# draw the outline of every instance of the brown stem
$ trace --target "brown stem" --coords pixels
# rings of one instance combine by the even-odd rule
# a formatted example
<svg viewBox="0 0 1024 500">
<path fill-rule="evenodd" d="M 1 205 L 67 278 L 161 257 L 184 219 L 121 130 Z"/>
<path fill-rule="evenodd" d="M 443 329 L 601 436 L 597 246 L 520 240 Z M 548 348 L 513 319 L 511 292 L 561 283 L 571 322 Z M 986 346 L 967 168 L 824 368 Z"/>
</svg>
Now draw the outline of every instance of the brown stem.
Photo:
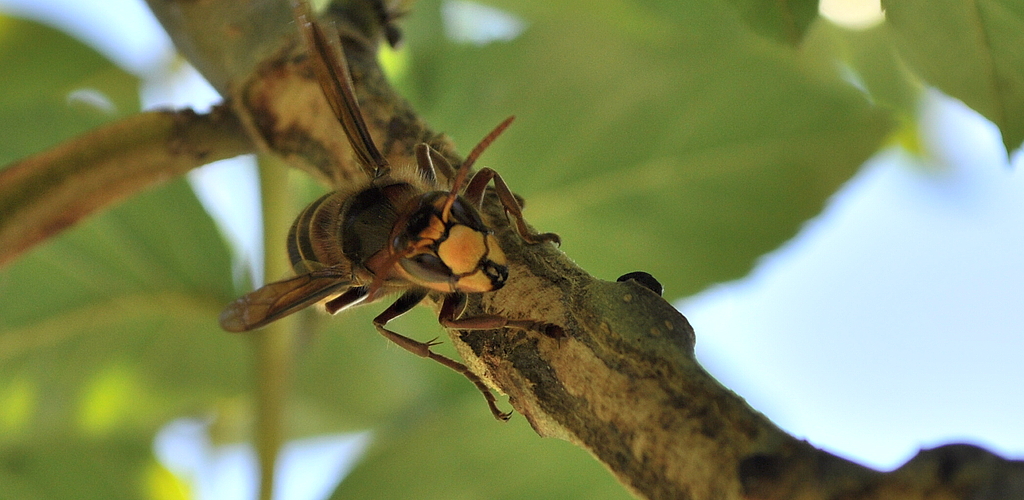
<svg viewBox="0 0 1024 500">
<path fill-rule="evenodd" d="M 253 144 L 230 109 L 219 107 L 207 114 L 196 114 L 190 110 L 145 112 L 83 134 L 52 149 L 21 160 L 0 171 L 0 267 L 23 252 L 95 212 L 125 199 L 141 190 L 177 176 L 204 164 L 254 151 Z"/>
</svg>

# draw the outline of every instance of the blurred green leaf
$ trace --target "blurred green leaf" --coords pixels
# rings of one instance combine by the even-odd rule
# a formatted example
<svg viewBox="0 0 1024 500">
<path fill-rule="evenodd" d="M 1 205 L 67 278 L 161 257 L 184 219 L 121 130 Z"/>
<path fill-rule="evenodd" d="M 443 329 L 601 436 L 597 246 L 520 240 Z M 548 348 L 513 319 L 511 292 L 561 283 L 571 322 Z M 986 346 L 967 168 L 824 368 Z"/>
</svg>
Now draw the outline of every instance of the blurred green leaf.
<svg viewBox="0 0 1024 500">
<path fill-rule="evenodd" d="M 871 105 L 863 94 L 835 75 L 809 71 L 798 62 L 795 52 L 756 36 L 736 17 L 730 5 L 720 1 L 638 3 L 609 1 L 583 6 L 539 1 L 495 2 L 526 21 L 526 31 L 513 42 L 474 46 L 455 44 L 440 35 L 437 2 L 422 1 L 408 23 L 408 47 L 413 56 L 403 90 L 434 126 L 451 134 L 465 151 L 505 115 L 517 114 L 518 122 L 483 155 L 483 164 L 496 168 L 527 201 L 525 217 L 540 230 L 561 233 L 564 250 L 593 275 L 609 279 L 634 270 L 649 271 L 664 283 L 668 299 L 689 295 L 717 282 L 738 278 L 748 272 L 757 258 L 790 238 L 882 143 L 894 123 L 887 112 Z"/>
<path fill-rule="evenodd" d="M 603 466 L 582 450 L 563 441 L 538 438 L 523 417 L 517 415 L 506 424 L 496 423 L 479 397 L 468 395 L 419 414 L 415 420 L 410 419 L 376 433 L 375 442 L 369 456 L 341 484 L 332 497 L 338 499 L 412 498 L 419 499 L 479 499 L 496 500 L 521 498 L 540 499 L 584 498 L 596 500 L 633 498 L 612 477 Z"/>
<path fill-rule="evenodd" d="M 3 90 L 0 94 L 0 122 L 5 124 L 3 137 L 0 141 L 0 166 L 49 147 L 88 129 L 138 111 L 138 81 L 89 48 L 58 31 L 35 23 L 0 15 L 0 68 L 4 68 Z"/>
<path fill-rule="evenodd" d="M 371 320 L 389 304 L 385 300 L 377 303 L 358 307 L 331 318 L 325 318 L 323 312 L 311 310 L 302 314 L 308 319 L 313 316 L 320 328 L 300 328 L 304 335 L 296 365 L 296 396 L 302 407 L 303 418 L 299 422 L 301 432 L 348 431 L 372 428 L 392 419 L 426 397 L 444 395 L 440 388 L 432 385 L 447 369 L 428 360 L 423 360 L 391 344 L 374 329 Z M 392 325 L 396 331 L 424 341 L 443 335 L 435 316 L 431 317 L 429 309 L 421 308 L 409 314 L 412 318 L 401 318 Z M 455 386 L 459 389 L 475 390 L 468 382 L 467 387 Z M 487 410 L 481 397 L 481 411 Z"/>
<path fill-rule="evenodd" d="M 755 32 L 778 42 L 794 46 L 799 45 L 810 25 L 818 15 L 818 0 L 787 0 L 766 2 L 762 0 L 730 0 L 743 19 Z"/>
<path fill-rule="evenodd" d="M 1024 50 L 1024 4 L 1016 0 L 883 0 L 887 22 L 891 25 L 902 56 L 913 70 L 945 93 L 960 100 L 996 124 L 1001 130 L 1005 147 L 1009 153 L 1018 148 L 1024 140 Z"/>
<path fill-rule="evenodd" d="M 134 465 L 88 472 L 98 477 L 78 485 L 79 495 L 43 495 L 39 498 L 102 498 L 103 489 L 89 490 L 136 470 L 141 475 L 154 431 L 182 413 L 207 412 L 216 401 L 243 393 L 248 387 L 248 350 L 244 340 L 221 332 L 215 320 L 220 308 L 232 295 L 229 254 L 212 224 L 185 183 L 181 180 L 145 193 L 38 248 L 0 272 L 0 390 L 0 396 L 19 403 L 20 409 L 0 421 L 0 454 L 15 453 L 34 466 L 21 468 L 16 461 L 0 472 L 14 483 L 46 490 L 55 479 L 76 484 L 73 478 L 59 474 L 67 461 L 69 475 L 76 459 L 58 452 L 73 447 L 74 454 L 107 453 L 113 461 L 116 451 L 103 452 L 112 439 L 131 439 L 131 446 L 147 451 L 119 458 Z M 61 436 L 62 447 L 52 451 L 48 436 Z M 138 498 L 138 494 L 116 494 L 117 489 L 104 498 Z"/>
<path fill-rule="evenodd" d="M 883 23 L 863 30 L 843 28 L 823 18 L 816 21 L 809 31 L 801 56 L 802 62 L 825 73 L 830 72 L 850 78 L 867 93 L 873 102 L 891 109 L 906 120 L 914 120 L 918 112 L 923 85 L 917 77 L 907 69 L 898 55 L 890 25 Z"/>
<path fill-rule="evenodd" d="M 43 500 L 63 498 L 81 500 L 144 499 L 145 488 L 144 475 L 146 468 L 151 462 L 148 436 L 135 434 L 114 436 L 105 440 L 85 441 L 62 434 L 56 434 L 16 445 L 0 448 L 0 498 L 23 500 Z"/>
<path fill-rule="evenodd" d="M 421 359 L 387 342 L 373 327 L 370 320 L 386 306 L 385 302 L 359 307 L 332 318 L 310 311 L 308 315 L 321 327 L 305 340 L 297 364 L 297 405 L 292 419 L 296 432 L 306 433 L 373 428 L 374 436 L 368 456 L 341 484 L 333 498 L 596 498 L 632 498 L 601 465 L 585 452 L 563 441 L 539 438 L 520 414 L 506 424 L 493 419 L 482 396 L 464 377 L 432 361 Z M 389 324 L 394 330 L 420 340 L 427 340 L 443 334 L 434 314 L 426 308 L 418 308 Z M 458 359 L 449 341 L 435 347 L 435 351 Z M 511 409 L 505 398 L 499 397 L 499 407 Z"/>
</svg>

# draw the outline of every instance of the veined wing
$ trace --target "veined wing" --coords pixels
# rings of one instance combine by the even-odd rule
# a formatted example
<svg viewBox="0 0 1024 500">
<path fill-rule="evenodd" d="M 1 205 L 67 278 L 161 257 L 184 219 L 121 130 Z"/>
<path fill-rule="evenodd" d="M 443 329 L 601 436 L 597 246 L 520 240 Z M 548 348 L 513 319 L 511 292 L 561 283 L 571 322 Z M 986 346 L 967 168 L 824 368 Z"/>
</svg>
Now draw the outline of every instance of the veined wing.
<svg viewBox="0 0 1024 500">
<path fill-rule="evenodd" d="M 232 332 L 244 332 L 259 328 L 302 309 L 353 286 L 350 266 L 337 266 L 324 268 L 302 275 L 268 284 L 239 298 L 228 305 L 219 317 L 220 325 L 224 330 Z"/>
<path fill-rule="evenodd" d="M 308 50 L 311 63 L 323 92 L 335 115 L 341 124 L 351 145 L 361 164 L 372 179 L 387 170 L 388 163 L 376 146 L 368 131 L 357 101 L 347 62 L 339 38 L 336 33 L 316 21 L 307 2 L 302 0 L 292 0 L 293 11 Z"/>
</svg>

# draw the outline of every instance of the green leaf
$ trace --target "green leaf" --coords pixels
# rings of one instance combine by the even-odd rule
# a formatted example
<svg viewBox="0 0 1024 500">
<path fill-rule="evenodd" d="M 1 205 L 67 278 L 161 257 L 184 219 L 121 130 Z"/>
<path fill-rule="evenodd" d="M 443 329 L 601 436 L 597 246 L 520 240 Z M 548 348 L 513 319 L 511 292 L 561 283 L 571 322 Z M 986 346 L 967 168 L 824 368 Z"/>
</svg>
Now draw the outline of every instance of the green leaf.
<svg viewBox="0 0 1024 500">
<path fill-rule="evenodd" d="M 570 498 L 621 499 L 632 498 L 601 465 L 585 452 L 563 441 L 539 438 L 520 414 L 507 423 L 498 422 L 492 417 L 481 394 L 464 377 L 432 361 L 422 359 L 392 345 L 376 332 L 369 320 L 386 306 L 385 302 L 360 307 L 325 320 L 323 314 L 310 314 L 323 329 L 303 329 L 313 333 L 305 339 L 297 365 L 297 406 L 294 410 L 300 433 L 373 429 L 374 438 L 367 458 L 341 483 L 333 498 Z M 425 341 L 442 334 L 435 315 L 425 308 L 418 308 L 388 324 L 395 331 Z M 448 341 L 433 350 L 458 359 Z M 499 396 L 499 407 L 510 409 L 509 403 Z"/>
<path fill-rule="evenodd" d="M 373 304 L 357 307 L 329 318 L 319 310 L 303 312 L 303 318 L 319 320 L 306 322 L 299 330 L 305 333 L 296 364 L 296 396 L 308 416 L 305 421 L 318 423 L 299 432 L 349 431 L 370 428 L 389 420 L 425 399 L 444 397 L 445 391 L 433 383 L 446 376 L 448 369 L 434 362 L 419 358 L 391 344 L 374 329 L 371 319 L 389 305 L 385 300 Z M 434 316 L 425 308 L 419 308 L 389 325 L 395 331 L 423 341 L 444 335 Z M 452 384 L 458 390 L 471 391 L 476 389 L 458 375 L 457 378 L 466 385 Z M 481 397 L 481 411 L 487 411 Z"/>
<path fill-rule="evenodd" d="M 579 498 L 610 500 L 633 498 L 602 466 L 584 451 L 566 442 L 552 439 L 539 439 L 524 419 L 517 415 L 507 423 L 496 423 L 477 396 L 453 400 L 431 411 L 420 413 L 414 421 L 401 421 L 402 427 L 389 427 L 377 433 L 367 459 L 345 478 L 332 497 L 338 499 L 412 498 L 421 499 L 482 499 L 495 500 L 525 498 L 536 499 Z"/>
<path fill-rule="evenodd" d="M 0 497 L 9 499 L 38 500 L 65 498 L 80 500 L 144 499 L 146 467 L 152 463 L 148 436 L 135 434 L 88 442 L 62 435 L 41 437 L 31 442 L 0 448 Z"/>
<path fill-rule="evenodd" d="M 211 223 L 186 185 L 182 181 L 142 195 L 39 248 L 0 273 L 0 347 L 0 373 L 8 383 L 27 379 L 36 390 L 36 410 L 43 413 L 31 419 L 40 429 L 84 428 L 90 393 L 103 395 L 105 386 L 130 397 L 115 396 L 111 403 L 126 402 L 120 410 L 133 413 L 123 424 L 154 429 L 182 408 L 203 399 L 231 395 L 244 388 L 246 351 L 243 342 L 218 330 L 216 314 L 232 295 L 228 255 Z"/>
<path fill-rule="evenodd" d="M 757 33 L 781 43 L 793 46 L 799 45 L 810 25 L 818 15 L 818 0 L 785 0 L 777 1 L 749 0 L 729 0 L 739 12 L 744 21 Z"/>
<path fill-rule="evenodd" d="M 897 53 L 890 26 L 883 23 L 863 30 L 842 28 L 825 19 L 819 19 L 809 31 L 801 57 L 805 63 L 825 73 L 846 74 L 857 82 L 870 97 L 873 102 L 891 109 L 902 118 L 908 121 L 916 119 L 919 109 L 923 85 L 917 77 L 908 71 Z"/>
<path fill-rule="evenodd" d="M 47 480 L 72 481 L 62 474 L 65 456 L 50 449 L 46 436 L 61 436 L 64 447 L 101 453 L 111 438 L 129 436 L 148 447 L 154 431 L 170 420 L 243 393 L 248 385 L 248 349 L 245 341 L 220 331 L 215 320 L 220 309 L 233 295 L 228 252 L 212 224 L 183 179 L 145 193 L 34 250 L 0 272 L 0 378 L 0 397 L 12 411 L 0 416 L 0 449 L 16 449 L 34 468 L 18 484 L 34 484 L 44 492 Z M 83 484 L 75 498 L 102 497 L 102 491 L 88 488 L 119 480 L 124 473 L 119 465 Z M 130 460 L 142 471 L 141 454 Z"/>
<path fill-rule="evenodd" d="M 526 1 L 501 3 L 527 23 L 526 31 L 515 41 L 478 46 L 456 45 L 438 34 L 435 2 L 421 2 L 409 23 L 408 47 L 412 54 L 404 91 L 432 125 L 451 134 L 466 151 L 505 115 L 517 114 L 517 122 L 483 155 L 482 164 L 495 168 L 527 200 L 525 215 L 539 230 L 560 233 L 565 251 L 592 274 L 609 280 L 629 271 L 644 270 L 663 281 L 668 299 L 692 294 L 716 282 L 738 278 L 748 272 L 757 258 L 790 238 L 881 144 L 893 125 L 889 112 L 872 106 L 863 94 L 836 76 L 810 72 L 798 62 L 793 52 L 750 33 L 728 4 L 713 1 L 645 3 L 609 1 L 574 7 L 555 2 Z"/>
<path fill-rule="evenodd" d="M 34 23 L 0 15 L 0 67 L 5 68 L 4 87 L 0 95 L 0 122 L 5 124 L 3 137 L 0 143 L 0 166 L 48 147 L 98 125 L 138 111 L 138 81 L 92 50 L 59 31 Z M 106 98 L 107 102 L 98 106 L 92 103 Z"/>
<path fill-rule="evenodd" d="M 202 411 L 223 398 L 235 397 L 247 388 L 247 348 L 245 343 L 220 331 L 215 320 L 220 307 L 232 296 L 229 256 L 220 236 L 184 181 L 178 180 L 95 217 L 32 251 L 0 271 L 0 433 L 0 498 L 139 498 L 144 495 L 148 472 L 154 467 L 150 444 L 155 430 L 186 412 Z M 0 16 L 0 65 L 8 71 L 0 98 L 0 120 L 7 124 L 0 148 L 0 164 L 35 153 L 86 130 L 137 111 L 138 81 L 87 47 L 59 32 L 30 22 Z M 89 89 L 108 100 L 96 108 L 68 95 L 78 89 Z"/>
<path fill-rule="evenodd" d="M 947 94 L 960 100 L 996 124 L 1002 132 L 1004 145 L 1009 153 L 1019 147 L 1024 139 L 1024 50 L 1024 3 L 1014 0 L 887 0 L 883 2 L 887 21 L 892 27 L 902 56 L 910 67 L 924 79 Z"/>
</svg>

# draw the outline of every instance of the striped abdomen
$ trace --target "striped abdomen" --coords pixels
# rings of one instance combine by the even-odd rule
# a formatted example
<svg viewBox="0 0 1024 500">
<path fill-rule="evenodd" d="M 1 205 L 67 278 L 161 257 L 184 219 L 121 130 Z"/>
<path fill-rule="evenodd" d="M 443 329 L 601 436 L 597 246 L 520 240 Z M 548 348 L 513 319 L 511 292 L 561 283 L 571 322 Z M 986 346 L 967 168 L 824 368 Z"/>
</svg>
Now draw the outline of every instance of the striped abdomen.
<svg viewBox="0 0 1024 500">
<path fill-rule="evenodd" d="M 368 259 L 384 248 L 399 217 L 395 207 L 404 203 L 416 194 L 415 188 L 407 183 L 397 183 L 382 187 L 372 186 L 353 195 L 349 192 L 338 191 L 324 195 L 309 205 L 299 214 L 288 235 L 287 247 L 291 264 L 297 275 L 326 267 L 342 265 L 364 265 Z"/>
<path fill-rule="evenodd" d="M 300 275 L 322 268 L 340 264 L 346 261 L 342 252 L 341 231 L 342 212 L 344 199 L 339 192 L 326 194 L 313 202 L 301 212 L 291 227 L 287 240 L 287 248 L 291 264 L 296 274 Z"/>
</svg>

